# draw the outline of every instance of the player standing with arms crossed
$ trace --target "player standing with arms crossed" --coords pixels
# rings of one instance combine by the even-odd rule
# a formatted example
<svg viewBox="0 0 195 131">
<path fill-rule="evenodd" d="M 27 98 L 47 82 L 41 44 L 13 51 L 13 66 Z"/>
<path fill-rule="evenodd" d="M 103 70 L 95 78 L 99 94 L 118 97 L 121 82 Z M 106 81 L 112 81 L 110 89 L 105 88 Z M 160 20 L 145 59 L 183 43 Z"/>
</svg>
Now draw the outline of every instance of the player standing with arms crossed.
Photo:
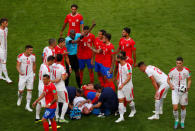
<svg viewBox="0 0 195 131">
<path fill-rule="evenodd" d="M 148 65 L 148 66 L 143 63 L 145 62 L 140 62 L 138 65 L 138 66 L 140 70 L 141 71 L 146 73 L 147 75 L 151 80 L 156 92 L 155 95 L 155 115 L 153 115 L 150 117 L 147 118 L 150 120 L 154 120 L 154 119 L 158 120 L 159 118 L 159 114 L 163 114 L 163 103 L 164 97 L 165 99 L 169 88 L 169 86 L 167 82 L 167 75 L 158 68 L 154 66 L 150 65 Z"/>
<path fill-rule="evenodd" d="M 129 117 L 133 117 L 135 114 L 136 113 L 134 99 L 133 87 L 132 78 L 132 68 L 130 64 L 126 62 L 126 53 L 124 52 L 120 52 L 117 56 L 117 62 L 119 63 L 118 70 L 118 77 L 119 75 L 118 82 L 118 92 L 119 108 L 118 106 L 120 117 L 114 122 L 118 123 L 122 121 L 124 121 L 124 114 L 126 111 L 126 107 L 124 105 L 125 100 L 129 105 L 131 109 L 131 114 L 130 112 Z"/>
<path fill-rule="evenodd" d="M 7 57 L 7 43 L 8 27 L 7 29 L 8 25 L 8 19 L 6 18 L 1 18 L 0 21 L 0 79 L 4 80 L 8 83 L 12 83 L 12 81 L 8 76 L 6 65 Z M 2 71 L 3 73 L 5 77 L 5 79 L 2 75 Z"/>
<path fill-rule="evenodd" d="M 19 74 L 18 92 L 18 95 L 17 106 L 21 106 L 22 96 L 25 86 L 27 89 L 27 94 L 26 99 L 27 101 L 25 109 L 31 112 L 34 111 L 30 108 L 30 104 L 32 96 L 33 85 L 35 77 L 36 69 L 35 56 L 36 55 L 32 54 L 33 50 L 33 47 L 30 45 L 26 45 L 25 50 L 25 52 L 19 55 L 18 56 L 17 60 L 17 64 L 16 68 Z"/>
<path fill-rule="evenodd" d="M 45 109 L 46 107 L 45 112 L 42 119 L 43 125 L 45 131 L 49 131 L 49 124 L 47 120 L 49 119 L 51 122 L 52 129 L 53 131 L 57 131 L 57 126 L 56 122 L 54 118 L 55 117 L 55 113 L 57 105 L 57 102 L 58 98 L 56 88 L 54 84 L 50 82 L 50 76 L 46 74 L 44 75 L 43 76 L 44 89 L 43 92 L 39 98 L 34 102 L 32 106 L 35 107 L 38 102 L 45 97 L 45 102 L 46 104 Z"/>
<path fill-rule="evenodd" d="M 176 67 L 172 68 L 169 73 L 167 81 L 169 85 L 172 90 L 172 99 L 173 109 L 173 113 L 175 120 L 174 127 L 175 129 L 178 128 L 179 119 L 178 108 L 178 104 L 182 105 L 181 106 L 181 127 L 183 130 L 184 126 L 184 123 L 186 115 L 186 107 L 188 104 L 188 92 L 191 86 L 191 74 L 190 70 L 186 67 L 183 66 L 183 59 L 182 57 L 178 57 L 176 60 Z"/>
<path fill-rule="evenodd" d="M 38 93 L 38 97 L 40 97 L 43 92 L 44 88 L 43 77 L 43 75 L 47 74 L 47 75 L 51 76 L 51 68 L 50 68 L 53 63 L 54 63 L 55 57 L 51 55 L 51 57 L 50 55 L 47 59 L 47 62 L 42 64 L 41 64 L 39 72 L 39 78 Z M 42 107 L 45 107 L 45 99 L 43 98 L 36 106 L 36 116 L 35 123 L 38 123 L 40 120 L 40 112 Z"/>
<path fill-rule="evenodd" d="M 80 33 L 81 32 L 80 29 L 80 24 L 83 32 L 83 30 L 84 24 L 82 15 L 78 13 L 77 12 L 78 6 L 76 4 L 72 4 L 74 5 L 71 5 L 71 10 L 72 12 L 66 16 L 65 21 L 64 19 L 64 23 L 60 33 L 60 37 L 64 36 L 63 35 L 63 32 L 66 27 L 67 24 L 69 24 L 69 27 L 67 36 L 71 35 L 70 34 L 70 30 L 75 30 L 76 33 Z"/>
<path fill-rule="evenodd" d="M 50 56 L 54 56 L 55 54 L 55 50 L 54 49 L 56 46 L 56 40 L 52 38 L 50 39 L 49 39 L 48 43 L 49 41 L 49 46 L 45 47 L 43 51 L 43 62 L 46 63 L 47 62 L 47 58 Z"/>
<path fill-rule="evenodd" d="M 92 50 L 88 47 L 93 45 L 95 41 L 95 37 L 94 35 L 90 33 L 86 33 L 87 32 L 89 31 L 89 27 L 88 26 L 84 26 L 83 31 L 86 35 L 85 34 L 84 38 L 79 41 L 78 48 L 78 52 L 77 54 L 79 63 L 80 75 L 80 79 L 81 81 L 80 82 L 82 86 L 83 82 L 83 74 L 85 66 L 86 63 L 87 66 L 89 71 L 90 83 L 94 83 L 94 79 L 93 66 L 91 62 L 92 56 Z"/>
</svg>

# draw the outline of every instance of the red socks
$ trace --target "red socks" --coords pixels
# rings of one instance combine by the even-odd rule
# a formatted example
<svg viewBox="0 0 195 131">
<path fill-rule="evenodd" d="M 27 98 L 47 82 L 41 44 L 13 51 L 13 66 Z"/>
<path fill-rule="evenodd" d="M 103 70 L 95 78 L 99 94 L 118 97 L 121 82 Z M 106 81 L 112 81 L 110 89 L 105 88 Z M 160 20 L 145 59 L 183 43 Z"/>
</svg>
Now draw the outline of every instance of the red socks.
<svg viewBox="0 0 195 131">
<path fill-rule="evenodd" d="M 90 79 L 90 83 L 94 83 L 94 73 L 92 71 L 90 74 L 89 72 Z"/>
<path fill-rule="evenodd" d="M 57 125 L 55 120 L 54 120 L 52 121 L 51 122 L 52 130 L 55 131 L 57 131 Z"/>
<path fill-rule="evenodd" d="M 43 122 L 44 131 L 49 131 L 49 123 L 46 121 Z"/>
</svg>

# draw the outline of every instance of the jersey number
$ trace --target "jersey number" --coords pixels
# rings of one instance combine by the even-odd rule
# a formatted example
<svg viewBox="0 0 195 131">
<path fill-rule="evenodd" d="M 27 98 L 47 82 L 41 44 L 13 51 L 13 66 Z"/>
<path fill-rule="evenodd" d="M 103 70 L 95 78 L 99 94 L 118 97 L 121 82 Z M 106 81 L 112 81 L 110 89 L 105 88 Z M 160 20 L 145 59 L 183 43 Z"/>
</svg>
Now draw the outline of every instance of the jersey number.
<svg viewBox="0 0 195 131">
<path fill-rule="evenodd" d="M 162 74 L 162 71 L 158 68 L 154 67 L 154 69 L 158 74 Z"/>
<path fill-rule="evenodd" d="M 53 75 L 56 80 L 56 70 L 54 69 L 53 71 Z"/>
</svg>

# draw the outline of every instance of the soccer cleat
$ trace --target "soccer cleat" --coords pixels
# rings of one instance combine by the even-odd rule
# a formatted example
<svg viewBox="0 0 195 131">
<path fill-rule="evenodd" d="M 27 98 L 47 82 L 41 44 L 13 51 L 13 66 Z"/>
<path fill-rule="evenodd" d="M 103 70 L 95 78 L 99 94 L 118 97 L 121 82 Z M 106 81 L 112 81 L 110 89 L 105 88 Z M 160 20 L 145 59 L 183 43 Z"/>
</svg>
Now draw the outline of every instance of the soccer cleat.
<svg viewBox="0 0 195 131">
<path fill-rule="evenodd" d="M 35 123 L 39 123 L 43 121 L 40 119 L 35 119 Z"/>
<path fill-rule="evenodd" d="M 104 113 L 100 113 L 97 117 L 101 118 L 105 118 L 105 117 Z"/>
<path fill-rule="evenodd" d="M 2 76 L 0 76 L 0 80 L 5 80 L 7 79 Z"/>
<path fill-rule="evenodd" d="M 49 129 L 52 129 L 52 127 L 53 126 L 49 125 Z M 57 129 L 62 127 L 58 125 L 57 124 Z"/>
<path fill-rule="evenodd" d="M 161 115 L 164 113 L 161 111 L 158 113 Z M 153 113 L 156 113 L 156 111 L 153 111 Z"/>
<path fill-rule="evenodd" d="M 28 106 L 27 106 L 24 108 L 30 112 L 33 112 L 33 110 Z"/>
<path fill-rule="evenodd" d="M 10 84 L 12 83 L 12 80 L 9 78 L 7 78 L 6 81 L 9 85 Z"/>
<path fill-rule="evenodd" d="M 20 106 L 21 104 L 21 98 L 18 98 L 17 102 L 17 106 Z"/>
<path fill-rule="evenodd" d="M 180 124 L 182 129 L 184 129 L 184 123 L 182 121 Z"/>
<path fill-rule="evenodd" d="M 178 123 L 180 122 L 176 121 L 174 123 L 174 129 L 177 129 L 178 127 Z"/>
<path fill-rule="evenodd" d="M 134 117 L 135 113 L 136 115 L 136 110 L 133 111 L 132 110 L 128 117 Z"/>
<path fill-rule="evenodd" d="M 153 115 L 150 117 L 148 117 L 148 120 L 158 120 L 159 119 L 159 115 L 155 115 L 157 114 Z"/>
<path fill-rule="evenodd" d="M 117 123 L 124 121 L 124 118 L 123 117 L 120 117 L 114 122 Z"/>
<path fill-rule="evenodd" d="M 64 119 L 59 119 L 59 122 L 62 123 L 68 123 L 70 122 Z"/>
</svg>

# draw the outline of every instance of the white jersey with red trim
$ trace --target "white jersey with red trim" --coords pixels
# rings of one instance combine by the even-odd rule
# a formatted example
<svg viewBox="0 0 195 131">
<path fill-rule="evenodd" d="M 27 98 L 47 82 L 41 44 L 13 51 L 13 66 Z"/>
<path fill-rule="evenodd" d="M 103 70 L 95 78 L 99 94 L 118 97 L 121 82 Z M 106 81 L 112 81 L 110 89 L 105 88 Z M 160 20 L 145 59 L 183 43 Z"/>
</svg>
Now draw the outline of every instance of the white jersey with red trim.
<svg viewBox="0 0 195 131">
<path fill-rule="evenodd" d="M 43 75 L 47 74 L 47 75 L 51 76 L 51 71 L 49 66 L 44 63 L 42 64 L 41 64 L 39 72 L 39 86 L 38 87 L 39 91 L 43 91 L 44 87 L 43 79 Z"/>
<path fill-rule="evenodd" d="M 149 64 L 146 68 L 145 72 L 149 78 L 150 77 L 153 76 L 154 78 L 158 85 L 159 83 L 159 85 L 167 83 L 167 75 L 158 68 L 154 66 L 150 65 Z"/>
<path fill-rule="evenodd" d="M 57 91 L 66 91 L 64 80 L 62 80 L 62 75 L 66 74 L 66 70 L 65 67 L 60 64 L 54 63 L 52 66 L 52 80 L 59 79 L 60 79 L 60 82 L 59 82 L 55 84 Z"/>
<path fill-rule="evenodd" d="M 20 67 L 21 73 L 25 75 L 26 76 L 33 75 L 33 63 L 35 62 L 35 58 L 36 59 L 34 54 L 32 54 L 29 56 L 25 56 L 25 54 L 23 53 L 19 55 L 18 54 L 17 61 L 17 62 L 21 63 Z"/>
<path fill-rule="evenodd" d="M 55 50 L 50 48 L 48 46 L 44 48 L 43 53 L 43 62 L 46 63 L 47 62 L 47 58 L 52 55 L 53 57 L 55 54 Z"/>
<path fill-rule="evenodd" d="M 119 86 L 127 80 L 127 75 L 130 74 L 131 74 L 131 78 L 130 81 L 124 86 L 132 86 L 133 85 L 132 80 L 132 66 L 128 63 L 126 63 L 126 64 L 122 66 L 123 65 L 119 64 L 118 72 L 119 78 L 118 77 L 119 81 Z"/>
<path fill-rule="evenodd" d="M 171 69 L 168 75 L 168 76 L 171 80 L 171 81 L 174 86 L 174 87 L 178 88 L 182 86 L 188 87 L 187 86 L 187 80 L 190 76 L 191 78 L 191 73 L 189 69 L 187 67 L 183 67 L 183 70 L 182 71 L 178 71 L 176 67 L 175 67 Z"/>
<path fill-rule="evenodd" d="M 8 33 L 8 29 L 7 26 L 4 30 L 0 29 L 0 53 L 6 53 L 7 51 L 7 37 Z"/>
</svg>

